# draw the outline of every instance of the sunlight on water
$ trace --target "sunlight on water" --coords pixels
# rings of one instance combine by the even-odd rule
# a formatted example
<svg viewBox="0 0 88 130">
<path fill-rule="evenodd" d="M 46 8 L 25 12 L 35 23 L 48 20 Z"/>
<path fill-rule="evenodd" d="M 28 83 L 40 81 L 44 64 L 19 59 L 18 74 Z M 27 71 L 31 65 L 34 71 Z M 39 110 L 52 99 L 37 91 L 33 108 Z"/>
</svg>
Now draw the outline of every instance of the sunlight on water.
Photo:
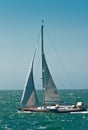
<svg viewBox="0 0 88 130">
<path fill-rule="evenodd" d="M 28 111 L 18 111 L 16 112 L 21 114 L 22 113 L 26 113 L 29 114 L 27 113 L 32 114 L 32 112 Z"/>
<path fill-rule="evenodd" d="M 20 101 L 22 93 L 22 91 L 17 91 L 13 90 L 15 91 L 0 91 L 0 130 L 35 130 L 39 129 L 40 130 L 87 130 L 88 128 L 88 111 L 76 113 L 55 114 L 53 113 L 36 113 L 24 112 L 20 112 L 19 113 L 18 108 L 20 105 Z M 67 102 L 75 103 L 78 100 L 82 101 L 88 105 L 88 90 L 77 90 L 76 94 L 75 93 L 75 91 L 71 90 L 60 90 L 60 94 L 63 100 L 64 100 Z M 37 90 L 40 103 L 42 102 L 41 93 L 41 91 L 38 91 Z M 79 97 L 73 96 L 77 94 L 79 95 Z M 85 97 L 84 95 L 85 93 Z"/>
<path fill-rule="evenodd" d="M 88 114 L 88 109 L 87 111 L 79 112 L 71 112 L 71 114 Z"/>
</svg>

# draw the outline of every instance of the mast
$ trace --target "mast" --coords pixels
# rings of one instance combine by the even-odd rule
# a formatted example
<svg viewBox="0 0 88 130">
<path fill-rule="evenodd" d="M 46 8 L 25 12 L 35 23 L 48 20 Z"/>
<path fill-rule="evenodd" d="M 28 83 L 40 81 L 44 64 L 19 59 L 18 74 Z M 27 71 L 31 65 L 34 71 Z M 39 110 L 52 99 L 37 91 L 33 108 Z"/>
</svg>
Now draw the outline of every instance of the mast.
<svg viewBox="0 0 88 130">
<path fill-rule="evenodd" d="M 43 63 L 44 52 L 44 48 L 43 43 L 44 42 L 43 37 L 43 32 L 44 24 L 43 26 L 44 21 L 42 19 L 41 32 L 41 45 L 42 53 L 41 51 L 42 59 L 42 80 L 43 92 L 43 104 L 45 109 L 45 93 L 44 80 L 44 76 Z"/>
</svg>

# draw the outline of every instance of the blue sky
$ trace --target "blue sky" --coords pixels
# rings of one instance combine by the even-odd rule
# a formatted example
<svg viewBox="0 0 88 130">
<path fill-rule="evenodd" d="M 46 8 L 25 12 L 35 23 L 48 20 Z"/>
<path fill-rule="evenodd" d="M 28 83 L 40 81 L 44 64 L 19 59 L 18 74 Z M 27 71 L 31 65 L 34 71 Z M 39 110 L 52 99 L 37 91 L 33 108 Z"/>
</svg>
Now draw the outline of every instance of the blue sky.
<svg viewBox="0 0 88 130">
<path fill-rule="evenodd" d="M 49 38 L 45 38 L 44 42 L 46 53 L 47 58 L 49 66 L 51 65 L 50 69 L 55 81 L 56 85 L 60 88 L 87 88 L 88 90 L 88 78 L 87 80 L 88 74 L 88 30 L 88 1 L 86 0 L 31 0 L 0 0 L 0 89 L 23 89 L 25 82 L 26 77 L 29 67 L 36 45 L 40 30 L 41 22 L 43 18 L 45 22 L 45 32 L 47 32 L 50 40 L 46 40 Z M 52 55 L 53 53 L 50 51 L 54 49 L 50 45 L 50 41 L 52 41 L 56 53 L 57 57 L 56 57 Z M 37 83 L 36 87 L 41 88 L 39 83 Z M 59 58 L 56 58 L 60 56 L 61 62 L 60 64 L 59 62 Z M 63 71 L 61 65 L 64 66 L 65 71 Z M 69 78 L 70 79 L 73 85 L 69 82 Z M 40 50 L 40 45 L 39 43 L 38 47 Z M 55 71 L 53 73 L 53 67 Z M 54 60 L 51 59 L 53 58 Z M 39 77 L 41 76 L 40 74 Z"/>
</svg>

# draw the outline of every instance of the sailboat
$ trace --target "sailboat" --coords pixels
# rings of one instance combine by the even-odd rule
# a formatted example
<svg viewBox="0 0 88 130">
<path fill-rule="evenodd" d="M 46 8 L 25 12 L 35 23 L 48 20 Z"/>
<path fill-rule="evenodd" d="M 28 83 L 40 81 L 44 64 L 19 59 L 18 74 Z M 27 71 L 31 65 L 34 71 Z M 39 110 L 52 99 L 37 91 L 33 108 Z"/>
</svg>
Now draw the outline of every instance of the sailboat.
<svg viewBox="0 0 88 130">
<path fill-rule="evenodd" d="M 52 77 L 49 69 L 47 63 L 45 56 L 44 48 L 43 31 L 44 27 L 44 23 L 42 20 L 41 31 L 41 49 L 42 65 L 42 85 L 43 95 L 42 95 L 43 97 L 42 106 L 39 105 L 39 103 L 35 88 L 33 72 L 35 56 L 35 52 L 33 58 L 33 59 L 31 63 L 28 75 L 23 92 L 21 100 L 21 107 L 17 109 L 21 111 L 38 112 L 43 112 L 56 113 L 60 113 L 73 112 L 86 111 L 87 109 L 86 105 L 81 102 L 77 102 L 77 104 L 75 105 L 70 105 L 62 104 L 61 106 L 61 101 L 60 96 L 58 92 L 57 88 Z"/>
</svg>

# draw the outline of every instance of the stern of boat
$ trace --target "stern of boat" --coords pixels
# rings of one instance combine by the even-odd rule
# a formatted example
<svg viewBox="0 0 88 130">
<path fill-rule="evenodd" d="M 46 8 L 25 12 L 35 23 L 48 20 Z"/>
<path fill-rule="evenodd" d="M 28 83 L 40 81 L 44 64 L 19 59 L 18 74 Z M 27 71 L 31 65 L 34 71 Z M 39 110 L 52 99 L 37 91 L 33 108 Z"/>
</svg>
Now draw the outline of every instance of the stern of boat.
<svg viewBox="0 0 88 130">
<path fill-rule="evenodd" d="M 77 103 L 76 107 L 81 109 L 82 111 L 86 111 L 87 109 L 87 105 L 82 102 L 77 102 Z"/>
</svg>

